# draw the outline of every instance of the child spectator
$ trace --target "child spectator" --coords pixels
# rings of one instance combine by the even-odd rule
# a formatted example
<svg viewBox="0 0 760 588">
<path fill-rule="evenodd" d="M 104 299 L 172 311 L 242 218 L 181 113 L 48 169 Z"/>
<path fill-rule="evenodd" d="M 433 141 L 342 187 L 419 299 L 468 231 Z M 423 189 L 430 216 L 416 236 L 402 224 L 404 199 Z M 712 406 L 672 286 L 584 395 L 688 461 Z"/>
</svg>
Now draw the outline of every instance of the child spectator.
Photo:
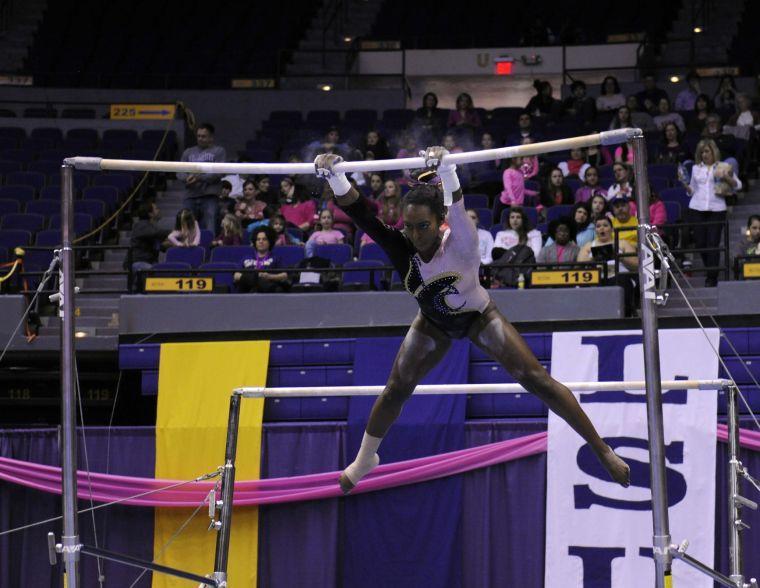
<svg viewBox="0 0 760 588">
<path fill-rule="evenodd" d="M 563 173 L 557 166 L 550 170 L 545 183 L 541 190 L 539 197 L 540 201 L 540 206 L 546 208 L 557 205 L 570 205 L 574 203 L 574 198 L 570 187 L 565 183 Z"/>
<path fill-rule="evenodd" d="M 737 257 L 752 256 L 760 256 L 760 215 L 754 214 L 748 218 L 746 231 L 744 237 L 737 247 Z"/>
<path fill-rule="evenodd" d="M 169 233 L 167 240 L 170 246 L 181 247 L 191 247 L 199 245 L 200 241 L 200 228 L 191 209 L 183 208 L 177 214 L 175 224 L 175 229 Z"/>
<path fill-rule="evenodd" d="M 658 130 L 662 131 L 667 123 L 672 123 L 676 124 L 680 131 L 685 132 L 686 128 L 683 118 L 678 112 L 671 112 L 671 107 L 669 97 L 661 97 L 657 106 L 657 114 L 653 117 L 653 121 Z"/>
<path fill-rule="evenodd" d="M 492 250 L 494 246 L 494 241 L 493 237 L 489 231 L 480 228 L 479 223 L 479 218 L 477 212 L 473 209 L 468 209 L 467 212 L 468 216 L 475 226 L 477 230 L 481 263 L 486 266 L 492 262 Z"/>
<path fill-rule="evenodd" d="M 522 164 L 520 168 L 525 180 L 535 177 L 539 172 L 540 167 L 538 157 L 534 155 L 535 156 L 526 156 L 522 157 Z M 533 139 L 530 137 L 526 137 L 521 140 L 520 144 L 529 144 L 533 143 Z"/>
<path fill-rule="evenodd" d="M 239 219 L 232 214 L 226 214 L 221 221 L 221 232 L 212 242 L 212 246 L 238 246 L 242 244 L 242 227 Z"/>
<path fill-rule="evenodd" d="M 220 190 L 218 206 L 218 213 L 223 216 L 229 213 L 234 213 L 234 209 L 237 201 L 231 196 L 232 190 L 232 184 L 226 180 L 222 180 L 220 186 Z"/>
<path fill-rule="evenodd" d="M 377 130 L 370 130 L 366 135 L 364 143 L 362 146 L 361 151 L 365 158 L 369 153 L 372 153 L 372 159 L 390 159 L 390 152 L 386 141 Z"/>
<path fill-rule="evenodd" d="M 565 177 L 579 178 L 583 176 L 588 165 L 585 155 L 584 149 L 580 148 L 574 148 L 570 150 L 570 158 L 567 160 L 559 163 L 558 167 L 562 172 Z"/>
<path fill-rule="evenodd" d="M 560 263 L 564 262 L 569 263 L 576 261 L 580 248 L 574 241 L 575 235 L 575 229 L 573 221 L 570 218 L 562 217 L 549 223 L 548 232 L 552 240 L 551 244 L 547 243 L 541 250 L 536 259 L 538 264 L 545 263 Z"/>
<path fill-rule="evenodd" d="M 594 224 L 591 220 L 591 213 L 589 203 L 585 202 L 577 202 L 573 207 L 572 217 L 575 227 L 575 231 L 574 242 L 580 247 L 594 239 Z M 552 237 L 548 237 L 545 245 L 550 245 L 555 242 Z M 606 200 L 602 199 L 603 206 L 606 206 Z"/>
<path fill-rule="evenodd" d="M 618 80 L 613 76 L 606 76 L 601 85 L 601 91 L 599 96 L 596 100 L 596 107 L 598 111 L 613 111 L 625 105 L 625 98 L 620 91 Z"/>
<path fill-rule="evenodd" d="M 621 162 L 627 164 L 632 165 L 634 160 L 634 153 L 632 143 L 627 142 L 618 146 L 614 151 L 614 158 L 615 162 Z"/>
<path fill-rule="evenodd" d="M 662 133 L 662 137 L 657 156 L 657 162 L 665 164 L 680 164 L 689 159 L 689 155 L 684 144 L 680 130 L 675 123 L 670 122 L 665 124 Z"/>
<path fill-rule="evenodd" d="M 528 219 L 522 207 L 513 206 L 505 223 L 505 228 L 497 233 L 494 239 L 494 246 L 505 250 L 509 250 L 516 245 L 521 244 L 527 244 L 533 252 L 536 257 L 540 251 L 542 246 L 542 236 L 539 231 L 530 227 Z"/>
<path fill-rule="evenodd" d="M 598 194 L 591 198 L 589 203 L 590 207 L 590 220 L 592 224 L 600 217 L 606 217 L 610 214 L 609 205 L 606 196 Z"/>
<path fill-rule="evenodd" d="M 596 195 L 606 196 L 607 191 L 603 187 L 599 185 L 599 173 L 597 168 L 592 165 L 588 165 L 585 169 L 583 176 L 584 184 L 575 192 L 575 202 L 588 202 Z"/>
<path fill-rule="evenodd" d="M 503 173 L 503 190 L 500 194 L 499 199 L 494 211 L 494 216 L 499 220 L 502 209 L 515 205 L 520 206 L 533 204 L 530 202 L 526 202 L 526 195 L 530 200 L 538 194 L 535 191 L 526 189 L 524 183 L 524 176 L 521 168 L 523 163 L 523 158 L 519 157 L 515 157 L 507 161 L 508 166 Z"/>
<path fill-rule="evenodd" d="M 455 135 L 451 133 L 447 133 L 443 138 L 443 142 L 442 145 L 451 153 L 460 153 L 464 150 L 457 144 Z"/>
<path fill-rule="evenodd" d="M 333 228 L 334 217 L 332 212 L 328 209 L 324 209 L 320 212 L 319 219 L 319 223 L 317 228 L 308 239 L 305 251 L 306 257 L 313 257 L 316 245 L 336 244 L 340 244 L 344 242 L 345 236 L 341 231 Z"/>
<path fill-rule="evenodd" d="M 282 268 L 282 264 L 278 257 L 274 256 L 272 252 L 276 239 L 273 229 L 269 227 L 259 227 L 252 233 L 251 242 L 253 248 L 252 257 L 243 260 L 243 268 L 259 270 L 255 272 L 235 272 L 232 277 L 240 292 L 270 292 L 281 291 L 288 287 L 288 274 L 284 272 L 275 272 L 271 270 Z"/>
<path fill-rule="evenodd" d="M 302 241 L 295 235 L 287 232 L 286 228 L 287 222 L 283 216 L 278 213 L 273 216 L 270 221 L 270 225 L 274 232 L 276 237 L 275 246 L 294 245 L 303 245 Z"/>
</svg>

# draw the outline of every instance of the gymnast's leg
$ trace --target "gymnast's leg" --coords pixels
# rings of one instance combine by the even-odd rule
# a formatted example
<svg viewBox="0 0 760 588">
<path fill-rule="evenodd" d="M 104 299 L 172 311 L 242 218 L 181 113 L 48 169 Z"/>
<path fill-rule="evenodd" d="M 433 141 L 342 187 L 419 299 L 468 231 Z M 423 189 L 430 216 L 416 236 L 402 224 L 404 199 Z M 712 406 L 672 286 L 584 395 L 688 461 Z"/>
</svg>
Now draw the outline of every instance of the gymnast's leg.
<svg viewBox="0 0 760 588">
<path fill-rule="evenodd" d="M 346 469 L 340 477 L 340 486 L 344 493 L 348 493 L 358 481 L 378 465 L 379 458 L 376 452 L 383 438 L 392 424 L 398 417 L 406 400 L 410 397 L 419 381 L 443 358 L 451 344 L 449 337 L 427 321 L 419 312 L 400 347 L 384 390 L 375 402 L 370 415 L 362 443 L 356 458 Z"/>
<path fill-rule="evenodd" d="M 600 437 L 590 420 L 568 388 L 550 376 L 546 370 L 540 363 L 517 331 L 492 302 L 491 302 L 477 322 L 473 324 L 468 335 L 478 347 L 496 359 L 524 388 L 537 396 L 553 411 L 561 417 L 582 437 L 587 441 L 612 478 L 626 488 L 630 482 L 630 468 Z"/>
</svg>

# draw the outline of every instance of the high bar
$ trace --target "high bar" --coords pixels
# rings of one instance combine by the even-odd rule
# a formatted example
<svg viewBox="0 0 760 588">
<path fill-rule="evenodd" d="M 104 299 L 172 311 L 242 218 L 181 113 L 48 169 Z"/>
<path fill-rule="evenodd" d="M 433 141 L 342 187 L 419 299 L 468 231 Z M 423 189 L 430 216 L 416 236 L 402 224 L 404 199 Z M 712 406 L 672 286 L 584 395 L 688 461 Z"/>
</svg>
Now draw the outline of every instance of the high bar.
<svg viewBox="0 0 760 588">
<path fill-rule="evenodd" d="M 315 172 L 313 163 L 214 163 L 105 159 L 97 157 L 87 157 L 77 156 L 64 159 L 64 164 L 79 170 L 138 171 L 193 173 L 238 174 L 279 174 L 288 175 L 311 174 Z M 443 158 L 443 164 L 463 164 L 512 158 L 600 145 L 610 145 L 621 144 L 643 134 L 639 128 L 623 128 L 582 136 L 529 144 L 493 149 L 450 154 Z M 425 160 L 421 157 L 411 158 L 365 161 L 342 162 L 335 167 L 336 171 L 346 173 L 425 168 Z"/>
<path fill-rule="evenodd" d="M 247 398 L 325 397 L 362 396 L 376 396 L 383 392 L 384 386 L 325 386 L 321 387 L 244 387 L 235 389 L 233 393 Z M 445 394 L 457 394 L 528 393 L 520 384 L 462 384 L 420 385 L 415 388 L 415 395 Z M 625 381 L 623 382 L 568 382 L 564 383 L 571 391 L 582 392 L 646 390 L 646 381 Z M 661 385 L 663 390 L 704 389 L 721 389 L 734 384 L 731 380 L 723 379 L 713 380 L 662 380 Z"/>
</svg>

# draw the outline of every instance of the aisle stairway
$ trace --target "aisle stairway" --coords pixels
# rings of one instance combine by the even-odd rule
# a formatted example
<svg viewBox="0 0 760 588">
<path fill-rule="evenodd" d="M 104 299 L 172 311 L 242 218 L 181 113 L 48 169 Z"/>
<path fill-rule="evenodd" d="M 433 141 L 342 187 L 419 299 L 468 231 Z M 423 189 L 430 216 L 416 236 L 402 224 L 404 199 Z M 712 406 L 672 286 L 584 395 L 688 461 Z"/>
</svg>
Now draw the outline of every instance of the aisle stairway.
<svg viewBox="0 0 760 588">
<path fill-rule="evenodd" d="M 23 63 L 33 42 L 35 33 L 42 18 L 47 4 L 47 0 L 25 0 L 21 2 L 11 2 L 11 13 L 5 30 L 0 31 L 0 73 L 16 73 L 22 69 Z"/>
</svg>

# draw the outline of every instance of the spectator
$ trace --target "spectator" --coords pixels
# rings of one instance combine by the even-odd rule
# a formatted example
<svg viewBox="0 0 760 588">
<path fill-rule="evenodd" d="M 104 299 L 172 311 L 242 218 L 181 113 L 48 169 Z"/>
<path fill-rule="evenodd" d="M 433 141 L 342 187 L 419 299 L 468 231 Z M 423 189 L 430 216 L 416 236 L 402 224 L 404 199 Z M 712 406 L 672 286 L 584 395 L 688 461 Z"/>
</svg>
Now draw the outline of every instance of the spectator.
<svg viewBox="0 0 760 588">
<path fill-rule="evenodd" d="M 160 211 L 157 205 L 151 201 L 144 201 L 137 207 L 137 215 L 138 219 L 133 225 L 130 237 L 130 248 L 132 264 L 133 282 L 129 287 L 136 288 L 140 282 L 138 271 L 150 269 L 158 260 L 158 256 L 161 245 L 168 236 L 169 231 L 159 228 L 156 223 L 160 218 Z M 125 258 L 125 269 L 129 269 Z"/>
<path fill-rule="evenodd" d="M 281 181 L 281 189 L 283 188 L 282 184 L 286 184 L 284 188 L 287 190 L 288 195 L 282 200 L 280 211 L 285 218 L 287 223 L 307 233 L 314 224 L 316 213 L 316 203 L 303 190 L 297 189 L 292 184 L 288 187 L 286 183 L 287 177 Z"/>
<path fill-rule="evenodd" d="M 565 183 L 562 171 L 558 168 L 554 167 L 550 171 L 544 184 L 539 194 L 539 199 L 541 207 L 548 208 L 555 205 L 570 205 L 574 203 L 574 198 L 570 187 Z"/>
<path fill-rule="evenodd" d="M 438 99 L 435 93 L 429 92 L 423 96 L 423 105 L 416 111 L 413 126 L 420 135 L 420 139 L 426 144 L 434 144 L 439 140 L 444 129 L 444 125 L 446 118 L 444 111 L 438 108 Z"/>
<path fill-rule="evenodd" d="M 628 165 L 632 165 L 634 160 L 634 153 L 632 143 L 628 141 L 622 144 L 615 148 L 614 153 L 614 158 L 615 162 L 620 162 L 624 163 Z"/>
<path fill-rule="evenodd" d="M 687 122 L 687 132 L 692 133 L 702 133 L 705 126 L 707 117 L 713 112 L 714 108 L 712 101 L 706 94 L 699 94 L 696 99 L 693 110 L 688 117 Z"/>
<path fill-rule="evenodd" d="M 319 224 L 316 230 L 312 233 L 307 242 L 305 252 L 307 257 L 313 257 L 316 245 L 339 244 L 344 243 L 345 237 L 341 231 L 333 228 L 334 219 L 332 211 L 328 209 L 325 209 L 320 212 L 319 219 Z"/>
<path fill-rule="evenodd" d="M 569 217 L 562 217 L 549 223 L 548 232 L 551 239 L 551 243 L 548 242 L 541 250 L 536 259 L 538 264 L 547 263 L 570 263 L 576 261 L 580 248 L 574 241 L 576 235 L 575 224 Z"/>
<path fill-rule="evenodd" d="M 655 78 L 653 74 L 646 74 L 643 79 L 644 89 L 639 92 L 635 95 L 639 104 L 645 112 L 653 116 L 658 115 L 658 106 L 661 99 L 664 98 L 668 99 L 667 93 L 663 90 L 657 87 Z"/>
<path fill-rule="evenodd" d="M 590 220 L 593 224 L 599 218 L 606 217 L 610 214 L 609 205 L 606 196 L 602 196 L 601 193 L 593 196 L 589 202 L 590 208 Z"/>
<path fill-rule="evenodd" d="M 471 164 L 469 166 L 470 171 L 474 174 L 489 172 L 495 172 L 499 169 L 501 162 L 500 160 L 493 160 L 491 161 L 479 162 Z M 481 136 L 480 141 L 480 148 L 483 150 L 488 150 L 496 148 L 496 146 L 493 135 L 489 131 L 485 131 Z"/>
<path fill-rule="evenodd" d="M 589 203 L 585 202 L 576 202 L 573 208 L 572 217 L 576 227 L 575 243 L 580 247 L 594 239 L 594 224 L 591 219 L 591 212 Z M 606 199 L 604 202 L 606 206 Z"/>
<path fill-rule="evenodd" d="M 400 229 L 403 228 L 403 219 L 401 216 L 401 200 L 400 196 L 389 196 L 383 198 L 380 208 L 380 212 L 379 216 L 380 220 L 389 226 Z"/>
<path fill-rule="evenodd" d="M 544 80 L 535 80 L 533 86 L 536 91 L 536 95 L 531 98 L 526 107 L 526 110 L 536 117 L 543 117 L 552 122 L 558 118 L 561 111 L 561 104 L 552 96 L 553 90 L 551 83 Z"/>
<path fill-rule="evenodd" d="M 690 158 L 683 141 L 682 136 L 680 131 L 676 124 L 671 122 L 666 124 L 663 128 L 661 142 L 659 147 L 656 162 L 663 164 L 681 164 Z"/>
<path fill-rule="evenodd" d="M 618 108 L 616 114 L 610 123 L 609 129 L 612 130 L 616 129 L 634 127 L 634 124 L 631 117 L 631 111 L 627 105 L 623 105 Z"/>
<path fill-rule="evenodd" d="M 620 162 L 616 162 L 613 166 L 614 183 L 610 187 L 607 192 L 607 199 L 609 203 L 614 198 L 621 196 L 630 199 L 633 195 L 633 177 L 632 170 L 628 164 Z"/>
<path fill-rule="evenodd" d="M 737 247 L 737 257 L 752 256 L 760 256 L 760 215 L 754 214 L 749 217 L 747 223 L 747 229 L 744 237 Z"/>
<path fill-rule="evenodd" d="M 220 191 L 218 205 L 218 213 L 216 214 L 223 216 L 229 213 L 234 213 L 235 206 L 237 202 L 236 199 L 231 196 L 232 189 L 232 184 L 226 180 L 222 180 L 220 186 Z"/>
<path fill-rule="evenodd" d="M 655 227 L 660 235 L 664 235 L 662 228 L 666 224 L 668 223 L 667 212 L 664 202 L 660 198 L 658 194 L 650 184 L 649 189 L 649 224 Z M 637 208 L 634 202 L 630 202 L 630 209 L 631 213 L 634 217 L 637 216 Z"/>
<path fill-rule="evenodd" d="M 731 163 L 734 169 L 735 174 L 738 174 L 739 166 L 736 156 L 736 136 L 725 133 L 722 123 L 720 115 L 716 113 L 712 113 L 707 117 L 704 129 L 702 133 L 702 138 L 711 140 L 716 144 L 718 151 L 726 156 L 725 161 Z"/>
<path fill-rule="evenodd" d="M 506 250 L 508 250 L 519 244 L 526 244 L 533 251 L 534 257 L 540 252 L 542 245 L 542 236 L 539 231 L 530 227 L 527 216 L 522 207 L 514 206 L 509 209 L 510 211 L 505 225 L 505 229 L 498 232 L 494 239 L 494 246 Z"/>
<path fill-rule="evenodd" d="M 259 270 L 255 272 L 234 272 L 233 279 L 241 293 L 256 292 L 260 293 L 282 291 L 288 287 L 288 272 L 276 272 L 272 271 L 282 267 L 281 261 L 271 253 L 276 241 L 275 231 L 269 227 L 259 227 L 252 232 L 251 243 L 254 251 L 251 257 L 243 260 L 243 268 Z"/>
<path fill-rule="evenodd" d="M 741 182 L 735 174 L 731 165 L 719 166 L 720 152 L 714 141 L 704 138 L 697 146 L 690 182 L 687 190 L 691 196 L 689 204 L 689 220 L 696 223 L 717 222 L 713 225 L 696 225 L 693 230 L 696 248 L 719 248 L 726 214 L 725 193 L 717 187 L 722 183 L 726 184 L 733 190 L 741 190 Z M 700 253 L 705 267 L 717 267 L 720 260 L 720 251 L 709 251 Z M 718 269 L 707 270 L 706 286 L 712 287 L 717 284 Z"/>
<path fill-rule="evenodd" d="M 600 95 L 596 100 L 596 109 L 599 111 L 614 111 L 625 105 L 625 98 L 620 91 L 618 80 L 613 76 L 606 76 L 602 82 Z"/>
<path fill-rule="evenodd" d="M 748 94 L 744 93 L 739 93 L 736 97 L 736 113 L 728 120 L 728 125 L 734 127 L 733 134 L 739 138 L 747 141 L 746 155 L 744 159 L 742 172 L 745 173 L 751 169 L 756 175 L 756 170 L 758 155 L 758 136 L 757 131 L 760 130 L 760 112 L 752 109 L 752 103 Z"/>
<path fill-rule="evenodd" d="M 397 180 L 388 178 L 383 182 L 383 190 L 378 201 L 378 209 L 380 209 L 385 201 L 391 199 L 395 200 L 397 203 L 400 202 L 402 194 L 400 185 Z"/>
<path fill-rule="evenodd" d="M 371 201 L 375 201 L 379 200 L 384 189 L 384 183 L 383 176 L 379 173 L 371 173 L 369 181 L 369 192 L 367 195 Z"/>
<path fill-rule="evenodd" d="M 628 107 L 630 114 L 630 119 L 633 127 L 640 128 L 646 132 L 656 130 L 652 117 L 648 112 L 642 110 L 638 99 L 635 95 L 631 95 L 626 100 L 626 106 Z"/>
<path fill-rule="evenodd" d="M 534 155 L 535 156 L 526 156 L 522 157 L 522 164 L 520 169 L 525 180 L 535 177 L 539 173 L 540 167 L 538 157 Z M 530 137 L 524 137 L 521 142 L 522 145 L 534 143 Z"/>
<path fill-rule="evenodd" d="M 453 133 L 446 133 L 443 138 L 442 145 L 451 153 L 463 153 L 463 148 L 458 145 L 456 137 Z"/>
<path fill-rule="evenodd" d="M 599 167 L 605 165 L 612 165 L 613 160 L 609 152 L 606 148 L 602 149 L 596 145 L 586 148 L 585 157 L 587 163 L 592 166 Z"/>
<path fill-rule="evenodd" d="M 390 152 L 386 141 L 377 130 L 370 130 L 366 135 L 364 143 L 361 150 L 365 158 L 370 152 L 374 156 L 371 158 L 377 160 L 390 159 Z"/>
<path fill-rule="evenodd" d="M 230 185 L 229 193 L 229 197 L 236 199 L 242 196 L 243 184 L 243 178 L 238 174 L 231 174 L 223 177 L 221 180 L 222 184 L 226 181 Z"/>
<path fill-rule="evenodd" d="M 620 230 L 618 239 L 627 241 L 635 247 L 638 243 L 637 229 L 638 225 L 638 221 L 636 217 L 631 214 L 630 201 L 628 197 L 618 195 L 609 202 L 612 209 L 612 223 L 614 229 L 629 229 L 627 230 Z"/>
<path fill-rule="evenodd" d="M 253 180 L 246 180 L 243 185 L 243 195 L 235 205 L 234 214 L 240 221 L 242 226 L 246 228 L 255 223 L 265 220 L 268 216 L 267 203 L 257 199 L 257 194 L 259 193 Z"/>
<path fill-rule="evenodd" d="M 598 169 L 594 166 L 586 166 L 583 176 L 584 183 L 575 193 L 575 202 L 588 202 L 596 195 L 606 196 L 607 191 L 599 184 L 599 174 Z"/>
<path fill-rule="evenodd" d="M 694 110 L 696 101 L 701 92 L 700 77 L 696 71 L 690 71 L 686 77 L 687 87 L 680 92 L 678 94 L 675 101 L 675 110 L 679 112 L 691 112 Z"/>
<path fill-rule="evenodd" d="M 199 219 L 204 229 L 216 231 L 218 199 L 221 189 L 221 174 L 176 173 L 177 179 L 185 183 L 185 198 L 183 202 L 183 207 L 192 211 L 195 217 Z M 226 152 L 224 148 L 215 144 L 215 131 L 214 126 L 208 123 L 204 123 L 196 128 L 196 146 L 185 149 L 181 157 L 181 161 L 197 163 L 220 163 L 226 161 Z"/>
<path fill-rule="evenodd" d="M 341 143 L 340 138 L 340 133 L 337 127 L 331 126 L 326 132 L 323 138 L 312 142 L 307 145 L 304 155 L 304 161 L 313 161 L 316 155 L 328 153 L 344 156 L 349 152 L 349 146 L 345 143 Z"/>
<path fill-rule="evenodd" d="M 724 75 L 719 79 L 718 88 L 713 99 L 716 109 L 725 116 L 729 116 L 734 113 L 736 106 L 736 96 L 737 92 L 735 82 L 733 76 L 729 75 Z"/>
<path fill-rule="evenodd" d="M 456 108 L 450 112 L 447 125 L 449 128 L 456 127 L 471 130 L 480 127 L 482 123 L 479 115 L 475 109 L 471 96 L 467 93 L 460 93 L 456 100 Z"/>
<path fill-rule="evenodd" d="M 492 263 L 492 250 L 494 246 L 494 241 L 493 237 L 489 231 L 480 228 L 479 223 L 479 218 L 476 210 L 468 208 L 467 213 L 477 230 L 481 264 L 488 265 Z"/>
<path fill-rule="evenodd" d="M 533 142 L 540 142 L 543 137 L 540 133 L 535 130 L 533 123 L 533 115 L 527 110 L 521 113 L 518 118 L 518 132 L 507 136 L 507 145 L 511 146 L 524 144 L 524 139 L 529 139 Z"/>
<path fill-rule="evenodd" d="M 270 212 L 277 209 L 279 202 L 279 196 L 275 191 L 271 190 L 271 181 L 269 175 L 256 175 L 253 179 L 255 190 L 254 196 L 256 200 L 264 202 Z"/>
<path fill-rule="evenodd" d="M 587 96 L 587 91 L 586 84 L 580 80 L 575 80 L 571 85 L 571 95 L 563 101 L 564 112 L 581 124 L 587 126 L 592 123 L 596 115 L 596 108 L 595 101 L 591 98 Z"/>
<path fill-rule="evenodd" d="M 332 222 L 333 228 L 342 232 L 349 241 L 353 236 L 356 228 L 351 218 L 336 204 L 333 192 L 328 183 L 325 181 L 323 191 L 323 202 L 327 203 L 321 207 L 321 211 L 327 210 L 332 213 Z M 370 205 L 377 211 L 375 202 L 371 202 Z"/>
<path fill-rule="evenodd" d="M 666 123 L 675 123 L 681 132 L 685 132 L 686 127 L 683 119 L 679 113 L 670 111 L 670 101 L 668 97 L 664 97 L 659 100 L 657 107 L 658 113 L 653 117 L 653 121 L 658 130 L 663 130 Z"/>
<path fill-rule="evenodd" d="M 200 242 L 200 227 L 191 209 L 184 208 L 177 213 L 175 224 L 175 229 L 167 235 L 167 246 L 184 247 L 191 247 L 198 246 Z"/>
<path fill-rule="evenodd" d="M 502 210 L 514 205 L 521 206 L 527 204 L 532 206 L 532 202 L 526 202 L 526 195 L 531 199 L 538 194 L 535 191 L 526 189 L 524 183 L 524 177 L 521 168 L 523 162 L 521 157 L 516 157 L 508 160 L 508 165 L 503 174 L 503 190 L 500 194 L 498 203 L 495 209 L 495 216 L 498 221 Z"/>
<path fill-rule="evenodd" d="M 239 219 L 233 214 L 227 214 L 222 218 L 221 225 L 221 233 L 212 241 L 211 245 L 215 247 L 218 246 L 238 246 L 242 244 L 242 227 Z"/>
<path fill-rule="evenodd" d="M 302 241 L 294 234 L 286 230 L 287 221 L 282 214 L 276 213 L 270 220 L 270 225 L 274 232 L 276 237 L 275 246 L 294 245 L 303 245 Z"/>
<path fill-rule="evenodd" d="M 582 148 L 574 148 L 570 150 L 570 158 L 567 160 L 559 163 L 558 167 L 562 172 L 565 177 L 577 178 L 583 176 L 589 165 L 586 160 L 585 150 Z"/>
<path fill-rule="evenodd" d="M 417 140 L 411 132 L 404 132 L 401 137 L 399 142 L 401 146 L 400 150 L 397 152 L 396 157 L 400 159 L 405 158 L 419 157 L 419 152 Z"/>
<path fill-rule="evenodd" d="M 578 255 L 577 262 L 590 262 L 594 261 L 607 264 L 607 279 L 602 281 L 602 285 L 618 285 L 622 287 L 624 292 L 624 303 L 626 316 L 632 316 L 636 300 L 636 283 L 630 272 L 636 272 L 638 268 L 638 257 L 634 255 L 629 255 L 619 258 L 619 275 L 615 271 L 615 255 L 636 253 L 636 247 L 626 240 L 622 239 L 618 240 L 618 251 L 614 252 L 614 242 L 612 221 L 603 215 L 595 220 L 595 238 L 582 247 Z"/>
</svg>

